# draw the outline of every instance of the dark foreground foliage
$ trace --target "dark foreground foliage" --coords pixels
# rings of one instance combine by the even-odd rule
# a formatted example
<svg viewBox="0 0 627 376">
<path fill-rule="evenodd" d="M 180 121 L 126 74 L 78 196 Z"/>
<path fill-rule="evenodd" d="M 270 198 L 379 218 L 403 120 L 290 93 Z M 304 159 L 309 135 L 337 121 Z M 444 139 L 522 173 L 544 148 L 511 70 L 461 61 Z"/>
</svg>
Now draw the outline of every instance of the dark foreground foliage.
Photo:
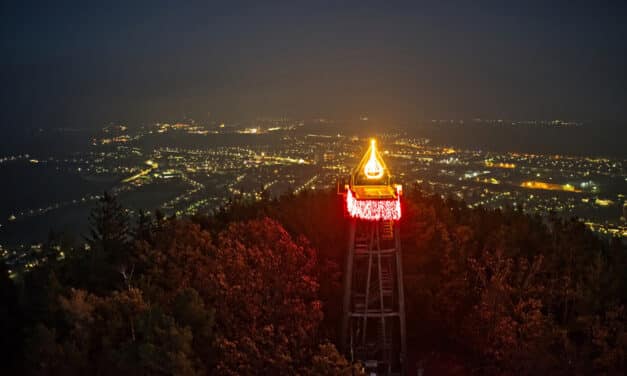
<svg viewBox="0 0 627 376">
<path fill-rule="evenodd" d="M 217 215 L 179 219 L 142 215 L 134 226 L 112 196 L 106 196 L 90 220 L 93 230 L 88 238 L 89 250 L 49 240 L 46 249 L 64 252 L 65 259 L 50 257 L 44 265 L 13 283 L 2 272 L 0 286 L 4 306 L 1 313 L 6 370 L 28 374 L 205 374 L 234 375 L 257 374 L 350 375 L 354 369 L 335 349 L 341 305 L 341 271 L 346 245 L 346 224 L 339 199 L 333 192 L 303 194 L 254 203 L 235 203 Z M 603 242 L 577 221 L 532 217 L 513 210 L 469 209 L 460 202 L 425 196 L 414 190 L 406 195 L 401 224 L 406 291 L 410 370 L 419 365 L 427 374 L 623 374 L 627 365 L 627 249 L 619 241 Z"/>
</svg>

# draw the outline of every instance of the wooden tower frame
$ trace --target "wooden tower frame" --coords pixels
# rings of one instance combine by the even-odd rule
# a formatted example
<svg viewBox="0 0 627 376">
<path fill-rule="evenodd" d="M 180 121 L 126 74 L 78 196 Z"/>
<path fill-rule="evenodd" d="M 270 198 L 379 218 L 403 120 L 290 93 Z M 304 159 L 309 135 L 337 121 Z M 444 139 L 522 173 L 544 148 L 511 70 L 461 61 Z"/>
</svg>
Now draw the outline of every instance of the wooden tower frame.
<svg viewBox="0 0 627 376">
<path fill-rule="evenodd" d="M 342 327 L 341 343 L 344 351 L 352 361 L 360 361 L 369 372 L 381 375 L 403 374 L 406 367 L 406 327 L 402 259 L 399 222 L 401 214 L 400 199 L 402 191 L 400 186 L 390 184 L 390 174 L 376 149 L 376 144 L 372 139 L 370 147 L 351 176 L 350 184 L 345 187 L 346 212 L 350 222 L 348 238 L 348 249 L 345 267 Z M 368 172 L 377 177 L 368 181 Z M 376 170 L 374 159 L 383 172 Z M 370 163 L 370 170 L 365 166 Z"/>
</svg>

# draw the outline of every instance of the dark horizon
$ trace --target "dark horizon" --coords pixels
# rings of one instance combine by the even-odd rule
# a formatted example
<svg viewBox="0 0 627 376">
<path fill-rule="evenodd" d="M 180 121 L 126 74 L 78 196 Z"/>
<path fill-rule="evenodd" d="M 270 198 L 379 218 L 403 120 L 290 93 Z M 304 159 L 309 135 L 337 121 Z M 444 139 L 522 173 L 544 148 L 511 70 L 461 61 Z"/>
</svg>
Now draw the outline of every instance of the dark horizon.
<svg viewBox="0 0 627 376">
<path fill-rule="evenodd" d="M 432 119 L 486 118 L 579 120 L 596 124 L 608 121 L 622 123 L 627 119 L 627 61 L 625 4 L 610 2 L 593 7 L 581 2 L 537 3 L 514 6 L 491 2 L 476 4 L 403 3 L 392 6 L 378 3 L 301 5 L 282 2 L 260 5 L 254 3 L 173 5 L 162 2 L 146 2 L 129 6 L 120 1 L 98 9 L 79 2 L 40 3 L 3 1 L 2 48 L 7 52 L 2 63 L 3 87 L 1 128 L 100 127 L 110 122 L 139 123 L 185 118 L 242 121 L 264 116 L 356 118 L 362 114 L 395 124 Z M 622 125 L 613 127 L 623 134 Z"/>
</svg>

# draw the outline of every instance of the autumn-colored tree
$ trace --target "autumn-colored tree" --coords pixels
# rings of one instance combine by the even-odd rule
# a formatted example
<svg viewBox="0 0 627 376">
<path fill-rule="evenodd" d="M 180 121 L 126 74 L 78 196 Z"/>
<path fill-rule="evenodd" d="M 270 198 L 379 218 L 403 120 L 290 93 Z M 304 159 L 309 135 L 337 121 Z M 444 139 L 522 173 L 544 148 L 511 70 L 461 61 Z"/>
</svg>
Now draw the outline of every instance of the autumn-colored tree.
<svg viewBox="0 0 627 376">
<path fill-rule="evenodd" d="M 314 252 L 303 239 L 295 242 L 279 224 L 269 219 L 239 223 L 234 223 L 219 235 L 216 244 L 216 272 L 209 278 L 217 295 L 215 300 L 216 323 L 221 329 L 217 334 L 217 345 L 220 357 L 217 367 L 218 372 L 224 374 L 285 374 L 309 364 L 313 352 L 317 345 L 317 329 L 322 317 L 321 304 L 317 296 L 318 284 L 313 274 L 317 260 Z"/>
<path fill-rule="evenodd" d="M 318 298 L 317 255 L 304 239 L 295 240 L 275 221 L 266 218 L 232 223 L 213 236 L 198 225 L 184 220 L 172 220 L 152 235 L 151 240 L 137 242 L 135 248 L 141 275 L 137 282 L 151 299 L 167 309 L 179 321 L 194 329 L 193 347 L 208 368 L 214 368 L 218 374 L 253 374 L 258 373 L 287 374 L 310 368 L 314 356 L 318 355 L 325 359 L 331 355 L 321 355 L 319 328 L 322 317 L 321 303 Z M 205 309 L 196 314 L 194 307 L 211 306 L 210 315 Z M 192 305 L 183 303 L 196 302 Z"/>
<path fill-rule="evenodd" d="M 143 299 L 141 291 L 137 289 L 112 293 L 106 297 L 99 297 L 82 290 L 71 289 L 68 296 L 59 296 L 64 325 L 50 329 L 41 324 L 36 327 L 30 337 L 29 370 L 32 374 L 59 374 L 74 375 L 93 374 L 116 375 L 173 374 L 190 375 L 203 374 L 203 367 L 194 354 L 191 345 L 192 333 L 189 327 L 180 327 L 173 318 L 157 307 L 152 306 Z"/>
<path fill-rule="evenodd" d="M 619 325 L 624 299 L 626 268 L 616 268 L 625 262 L 625 247 L 614 242 L 609 246 L 584 228 L 578 221 L 563 220 L 556 217 L 549 218 L 550 228 L 541 218 L 528 216 L 517 210 L 468 209 L 462 204 L 451 200 L 445 201 L 436 196 L 424 196 L 421 192 L 409 189 L 405 198 L 404 216 L 402 220 L 407 310 L 410 346 L 422 362 L 442 356 L 464 359 L 467 368 L 481 373 L 504 374 L 559 374 L 611 372 L 625 367 Z"/>
<path fill-rule="evenodd" d="M 110 196 L 105 196 L 92 217 L 91 250 L 55 243 L 45 247 L 66 254 L 65 259 L 50 257 L 41 266 L 18 279 L 17 289 L 6 289 L 9 302 L 16 290 L 19 303 L 9 303 L 11 312 L 21 312 L 19 325 L 24 327 L 25 344 L 21 359 L 26 374 L 217 374 L 222 375 L 271 374 L 336 375 L 360 374 L 359 364 L 349 364 L 332 343 L 337 332 L 341 305 L 340 274 L 347 244 L 341 199 L 334 192 L 306 193 L 246 203 L 236 201 L 216 215 L 177 219 L 141 214 L 136 227 L 130 230 L 126 211 Z M 623 242 L 601 240 L 576 220 L 525 215 L 518 209 L 469 208 L 462 202 L 424 194 L 416 189 L 405 189 L 401 227 L 405 280 L 409 357 L 429 374 L 623 374 L 626 366 L 627 251 Z M 5 277 L 1 286 L 13 286 Z"/>
</svg>

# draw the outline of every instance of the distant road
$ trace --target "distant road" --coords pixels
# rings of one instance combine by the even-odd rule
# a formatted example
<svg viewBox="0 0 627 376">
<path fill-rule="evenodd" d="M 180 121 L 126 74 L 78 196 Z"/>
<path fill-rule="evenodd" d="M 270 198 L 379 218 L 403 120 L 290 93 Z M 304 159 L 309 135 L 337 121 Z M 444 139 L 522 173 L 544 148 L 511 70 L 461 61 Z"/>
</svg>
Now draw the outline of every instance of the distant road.
<svg viewBox="0 0 627 376">
<path fill-rule="evenodd" d="M 155 162 L 149 160 L 145 163 L 150 167 L 144 170 L 143 170 L 138 173 L 123 180 L 122 181 L 123 183 L 127 183 L 135 180 L 150 173 L 154 169 L 158 168 L 158 164 Z"/>
</svg>

